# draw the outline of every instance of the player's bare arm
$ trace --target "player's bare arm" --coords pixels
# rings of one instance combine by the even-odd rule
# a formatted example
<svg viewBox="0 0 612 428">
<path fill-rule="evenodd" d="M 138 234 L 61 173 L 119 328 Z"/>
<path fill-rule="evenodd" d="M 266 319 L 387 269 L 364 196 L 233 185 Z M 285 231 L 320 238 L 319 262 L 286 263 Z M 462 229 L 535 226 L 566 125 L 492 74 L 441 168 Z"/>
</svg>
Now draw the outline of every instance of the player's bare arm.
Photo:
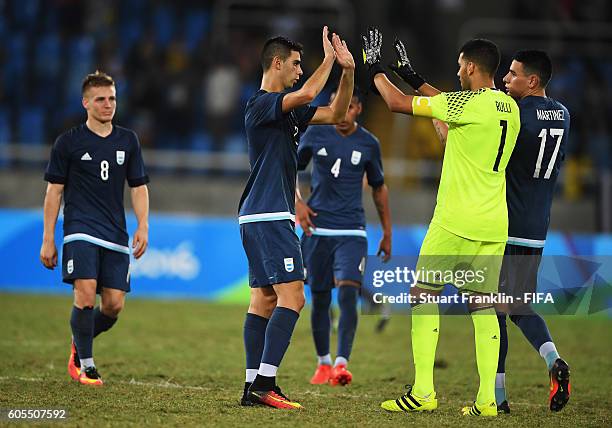
<svg viewBox="0 0 612 428">
<path fill-rule="evenodd" d="M 311 216 L 316 217 L 317 213 L 313 211 L 310 207 L 302 197 L 299 187 L 299 185 L 296 185 L 295 208 L 297 221 L 300 225 L 307 236 L 312 236 L 312 230 L 315 226 L 311 219 Z"/>
<path fill-rule="evenodd" d="M 424 96 L 434 96 L 440 94 L 441 91 L 429 84 L 415 71 L 409 58 L 404 44 L 400 39 L 396 38 L 394 44 L 395 51 L 397 58 L 397 63 L 390 65 L 390 68 L 405 82 L 412 86 L 415 91 Z M 444 122 L 436 119 L 432 119 L 433 124 L 437 135 L 442 144 L 446 143 L 448 127 Z"/>
<path fill-rule="evenodd" d="M 432 122 L 437 135 L 440 141 L 443 145 L 446 144 L 448 131 L 448 125 L 444 122 L 437 119 L 432 119 Z"/>
<path fill-rule="evenodd" d="M 64 188 L 64 184 L 48 183 L 44 203 L 44 225 L 43 240 L 40 253 L 40 259 L 43 265 L 49 269 L 53 269 L 57 266 L 58 256 L 54 235 L 56 223 L 60 208 Z"/>
<path fill-rule="evenodd" d="M 321 64 L 299 90 L 287 94 L 283 97 L 282 108 L 282 112 L 288 112 L 299 106 L 311 103 L 322 90 L 331 72 L 335 60 L 336 54 L 333 46 L 329 38 L 328 26 L 324 26 L 322 33 L 322 41 L 324 53 L 324 58 Z M 293 66 L 300 66 L 299 59 L 298 63 Z"/>
<path fill-rule="evenodd" d="M 131 199 L 133 208 L 137 219 L 138 225 L 137 229 L 133 237 L 132 247 L 134 251 L 133 254 L 136 259 L 140 258 L 146 251 L 148 244 L 148 224 L 149 202 L 148 189 L 146 185 L 142 185 L 131 189 Z"/>
<path fill-rule="evenodd" d="M 336 124 L 342 121 L 345 117 L 352 97 L 354 85 L 354 73 L 355 65 L 354 60 L 347 46 L 345 41 L 340 39 L 335 33 L 332 37 L 332 42 L 336 55 L 336 62 L 342 67 L 343 71 L 337 93 L 332 102 L 329 106 L 321 107 L 318 108 L 310 123 L 315 124 Z"/>
<path fill-rule="evenodd" d="M 388 197 L 388 187 L 383 183 L 382 185 L 372 189 L 372 196 L 381 224 L 383 231 L 383 236 L 380 241 L 377 252 L 377 256 L 383 255 L 383 261 L 385 262 L 389 260 L 391 256 L 392 246 L 392 227 Z"/>
<path fill-rule="evenodd" d="M 412 115 L 413 113 L 412 103 L 414 96 L 405 94 L 390 81 L 384 73 L 378 73 L 373 80 L 376 88 L 385 102 L 390 111 L 400 113 L 408 114 Z"/>
</svg>

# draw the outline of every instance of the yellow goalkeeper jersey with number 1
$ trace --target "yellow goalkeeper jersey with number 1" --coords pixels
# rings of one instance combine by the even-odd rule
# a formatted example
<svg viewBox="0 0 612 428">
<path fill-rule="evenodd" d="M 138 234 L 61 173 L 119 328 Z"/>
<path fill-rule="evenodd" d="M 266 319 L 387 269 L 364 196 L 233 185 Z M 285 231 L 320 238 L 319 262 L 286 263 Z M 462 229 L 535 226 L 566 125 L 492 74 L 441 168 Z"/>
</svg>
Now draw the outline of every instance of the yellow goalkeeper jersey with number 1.
<svg viewBox="0 0 612 428">
<path fill-rule="evenodd" d="M 459 236 L 475 241 L 507 242 L 508 220 L 506 196 L 505 170 L 516 142 L 520 127 L 520 117 L 518 105 L 512 98 L 499 90 L 484 88 L 479 90 L 442 93 L 432 97 L 413 97 L 413 115 L 438 119 L 448 124 L 448 133 L 435 211 L 431 222 L 436 224 Z"/>
</svg>

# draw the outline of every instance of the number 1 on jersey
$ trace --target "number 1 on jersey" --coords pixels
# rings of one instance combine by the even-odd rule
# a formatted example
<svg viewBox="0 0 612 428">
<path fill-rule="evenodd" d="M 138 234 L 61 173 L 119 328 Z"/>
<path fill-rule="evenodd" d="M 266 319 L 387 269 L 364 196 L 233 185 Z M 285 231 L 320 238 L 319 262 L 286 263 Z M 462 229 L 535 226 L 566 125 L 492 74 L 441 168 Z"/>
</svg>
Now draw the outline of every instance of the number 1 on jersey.
<svg viewBox="0 0 612 428">
<path fill-rule="evenodd" d="M 503 152 L 504 147 L 506 138 L 507 130 L 507 120 L 500 120 L 500 126 L 502 127 L 502 131 L 498 151 L 495 162 L 493 167 L 493 171 L 498 172 L 499 170 L 499 166 Z"/>
<path fill-rule="evenodd" d="M 337 158 L 331 169 L 331 171 L 332 175 L 336 178 L 338 177 L 340 172 L 341 158 Z"/>
</svg>

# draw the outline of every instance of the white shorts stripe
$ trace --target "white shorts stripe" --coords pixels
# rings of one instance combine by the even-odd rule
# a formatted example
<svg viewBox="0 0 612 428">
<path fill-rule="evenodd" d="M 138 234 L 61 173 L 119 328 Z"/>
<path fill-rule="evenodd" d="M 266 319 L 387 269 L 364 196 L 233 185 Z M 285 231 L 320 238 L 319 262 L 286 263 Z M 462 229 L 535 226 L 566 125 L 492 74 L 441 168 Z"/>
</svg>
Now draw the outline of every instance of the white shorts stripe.
<svg viewBox="0 0 612 428">
<path fill-rule="evenodd" d="M 261 213 L 256 214 L 252 214 L 239 216 L 239 224 L 249 223 L 254 222 L 273 221 L 284 220 L 291 220 L 295 223 L 295 215 L 289 212 L 283 212 Z"/>
<path fill-rule="evenodd" d="M 523 238 L 512 237 L 508 237 L 507 243 L 509 244 L 529 247 L 538 248 L 543 248 L 545 245 L 546 240 L 535 240 Z"/>
<path fill-rule="evenodd" d="M 129 247 L 120 245 L 115 243 L 91 236 L 87 234 L 81 233 L 76 233 L 65 236 L 63 242 L 67 243 L 75 241 L 84 241 L 92 243 L 111 250 L 121 252 L 129 255 L 130 253 Z"/>
<path fill-rule="evenodd" d="M 367 238 L 367 234 L 365 230 L 355 229 L 337 229 L 317 228 L 311 229 L 312 234 L 320 236 L 357 236 Z"/>
</svg>

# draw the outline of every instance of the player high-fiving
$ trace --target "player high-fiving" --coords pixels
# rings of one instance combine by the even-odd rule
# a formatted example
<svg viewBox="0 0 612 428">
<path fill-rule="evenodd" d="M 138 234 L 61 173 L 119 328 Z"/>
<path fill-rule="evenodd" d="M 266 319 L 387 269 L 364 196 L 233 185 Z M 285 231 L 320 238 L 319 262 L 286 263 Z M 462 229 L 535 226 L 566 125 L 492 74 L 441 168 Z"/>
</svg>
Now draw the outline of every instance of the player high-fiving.
<svg viewBox="0 0 612 428">
<path fill-rule="evenodd" d="M 381 64 L 382 34 L 375 28 L 371 28 L 362 36 L 364 63 L 368 70 L 372 84 L 380 94 L 391 111 L 436 119 L 448 124 L 448 133 L 437 203 L 433 217 L 420 251 L 417 271 L 452 271 L 462 261 L 488 272 L 484 281 L 467 283 L 461 287 L 461 292 L 479 295 L 488 295 L 497 291 L 501 261 L 508 232 L 505 180 L 505 169 L 515 144 L 520 125 L 518 106 L 512 98 L 495 88 L 493 80 L 500 58 L 499 50 L 493 42 L 482 39 L 470 40 L 461 47 L 458 60 L 458 75 L 463 90 L 459 92 L 442 93 L 429 85 L 414 71 L 403 43 L 396 39 L 395 48 L 398 60 L 393 70 L 423 96 L 406 95 L 389 81 Z M 433 382 L 433 369 L 439 329 L 439 316 L 437 303 L 421 302 L 412 307 L 412 344 L 415 368 L 415 382 L 405 395 L 396 400 L 385 401 L 381 406 L 388 411 L 422 411 L 438 408 Z M 499 349 L 499 328 L 494 308 L 489 304 L 473 302 L 469 304 L 475 331 L 477 364 L 480 378 L 479 392 L 474 406 L 462 408 L 463 415 L 497 416 L 495 397 L 495 374 Z M 417 302 L 423 294 L 438 296 L 446 283 L 434 277 L 427 281 L 419 280 L 411 292 Z"/>
</svg>

